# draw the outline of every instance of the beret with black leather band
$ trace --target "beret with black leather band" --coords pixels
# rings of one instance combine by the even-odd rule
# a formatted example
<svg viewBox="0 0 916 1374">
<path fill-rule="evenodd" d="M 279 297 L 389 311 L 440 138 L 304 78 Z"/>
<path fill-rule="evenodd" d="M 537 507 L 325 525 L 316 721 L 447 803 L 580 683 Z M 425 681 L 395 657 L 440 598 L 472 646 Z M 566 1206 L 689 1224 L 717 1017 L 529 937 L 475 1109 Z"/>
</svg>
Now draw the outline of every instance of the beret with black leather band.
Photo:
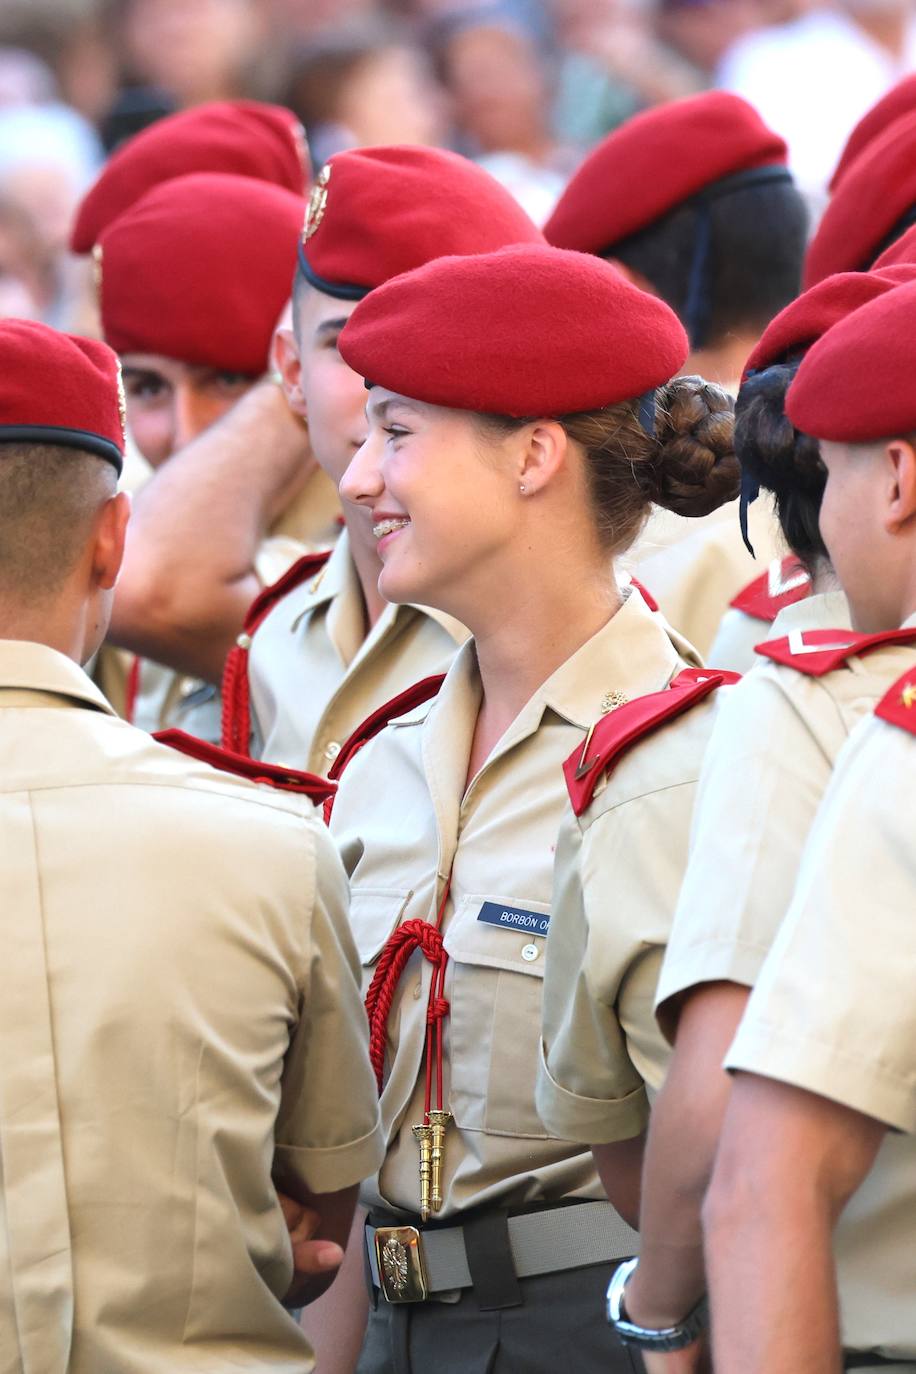
<svg viewBox="0 0 916 1374">
<path fill-rule="evenodd" d="M 700 193 L 727 192 L 759 176 L 789 181 L 785 140 L 768 128 L 754 108 L 737 95 L 716 91 L 671 102 L 633 117 L 609 135 L 587 157 L 569 183 L 544 228 L 545 238 L 554 246 L 609 256 L 616 244 L 645 229 Z"/>
<path fill-rule="evenodd" d="M 859 308 L 831 328 L 807 353 L 786 396 L 786 412 L 794 427 L 817 438 L 843 443 L 869 443 L 891 437 L 908 435 L 916 431 L 916 392 L 912 384 L 916 360 L 916 283 L 902 285 Z"/>
<path fill-rule="evenodd" d="M 101 320 L 105 340 L 120 353 L 150 353 L 193 364 L 255 377 L 266 371 L 272 334 L 290 293 L 295 266 L 296 247 L 305 207 L 304 199 L 285 189 L 247 177 L 216 174 L 197 174 L 171 180 L 153 189 L 104 232 L 96 249 Z"/>
<path fill-rule="evenodd" d="M 202 172 L 218 172 L 250 177 L 286 188 L 297 195 L 303 195 L 310 178 L 310 165 L 304 130 L 295 115 L 284 107 L 253 101 L 238 100 L 210 102 L 159 120 L 127 141 L 114 152 L 79 206 L 71 233 L 71 250 L 81 254 L 90 252 L 106 228 L 153 187 L 179 176 Z"/>
<path fill-rule="evenodd" d="M 769 324 L 745 364 L 742 380 L 808 348 L 837 322 L 863 305 L 897 287 L 916 280 L 916 265 L 899 265 L 866 273 L 849 272 L 837 274 L 821 281 L 786 306 Z"/>
<path fill-rule="evenodd" d="M 871 107 L 853 129 L 848 138 L 829 183 L 830 193 L 835 192 L 841 181 L 860 154 L 898 118 L 916 110 L 916 74 L 910 74 L 893 86 L 875 105 Z"/>
<path fill-rule="evenodd" d="M 531 244 L 509 247 L 495 253 L 441 258 L 380 286 L 356 307 L 340 336 L 338 347 L 348 365 L 368 380 L 404 396 L 446 407 L 518 417 L 558 416 L 597 409 L 640 396 L 676 376 L 687 356 L 687 335 L 674 313 L 660 300 L 635 288 L 607 262 L 585 254 Z"/>
<path fill-rule="evenodd" d="M 807 251 L 803 276 L 804 289 L 837 272 L 868 270 L 885 248 L 916 220 L 916 111 L 897 119 L 873 140 L 849 168 L 828 205 Z"/>
<path fill-rule="evenodd" d="M 62 333 L 37 322 L 9 318 L 0 321 L 0 443 L 51 445 L 94 453 L 109 462 L 120 474 L 124 447 L 124 411 L 118 359 L 110 348 L 99 341 Z"/>
<path fill-rule="evenodd" d="M 542 234 L 513 197 L 488 173 L 461 155 L 430 148 L 396 145 L 335 153 L 316 178 L 299 249 L 299 267 L 306 280 L 325 295 L 356 301 L 387 280 L 440 256 L 487 252 L 518 242 L 544 243 Z"/>
</svg>

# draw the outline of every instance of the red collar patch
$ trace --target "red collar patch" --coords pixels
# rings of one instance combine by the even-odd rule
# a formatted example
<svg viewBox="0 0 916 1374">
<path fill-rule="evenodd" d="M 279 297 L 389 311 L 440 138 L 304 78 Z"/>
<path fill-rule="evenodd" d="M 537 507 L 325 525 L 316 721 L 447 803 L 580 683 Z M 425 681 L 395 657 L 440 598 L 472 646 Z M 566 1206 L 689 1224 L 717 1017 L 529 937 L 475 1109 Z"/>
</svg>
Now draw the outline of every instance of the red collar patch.
<svg viewBox="0 0 916 1374">
<path fill-rule="evenodd" d="M 899 678 L 895 682 L 875 708 L 875 716 L 916 736 L 916 667 L 910 669 Z"/>
<path fill-rule="evenodd" d="M 265 784 L 279 791 L 287 791 L 307 796 L 317 805 L 326 804 L 336 792 L 336 783 L 313 774 L 274 765 L 248 757 L 206 742 L 178 729 L 167 729 L 152 735 L 158 742 L 217 769 L 255 782 Z"/>
<path fill-rule="evenodd" d="M 730 602 L 731 606 L 754 618 L 771 624 L 782 609 L 806 598 L 811 594 L 811 578 L 801 563 L 793 554 L 779 560 L 774 560 L 769 566 L 768 570 L 750 583 Z"/>
<path fill-rule="evenodd" d="M 884 645 L 916 643 L 916 626 L 863 636 L 849 629 L 794 631 L 789 636 L 757 645 L 754 651 L 784 666 L 788 666 L 808 676 L 820 677 L 843 666 L 851 658 L 865 654 Z"/>
<path fill-rule="evenodd" d="M 564 773 L 574 812 L 580 817 L 591 802 L 598 781 L 612 770 L 627 751 L 640 740 L 683 713 L 721 686 L 737 682 L 741 675 L 721 670 L 686 669 L 673 678 L 666 688 L 625 703 L 609 714 L 601 718 L 564 764 Z"/>
</svg>

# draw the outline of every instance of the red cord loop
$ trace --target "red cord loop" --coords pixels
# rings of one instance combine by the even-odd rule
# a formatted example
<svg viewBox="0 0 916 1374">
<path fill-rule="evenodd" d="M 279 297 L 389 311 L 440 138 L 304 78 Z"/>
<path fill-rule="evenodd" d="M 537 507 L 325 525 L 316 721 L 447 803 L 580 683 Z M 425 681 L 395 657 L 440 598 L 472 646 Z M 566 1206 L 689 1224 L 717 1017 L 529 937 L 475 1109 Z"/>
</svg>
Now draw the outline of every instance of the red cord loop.
<svg viewBox="0 0 916 1374">
<path fill-rule="evenodd" d="M 370 1031 L 370 1057 L 380 1094 L 383 1086 L 385 1053 L 387 1038 L 387 1024 L 395 992 L 406 964 L 418 947 L 437 971 L 443 967 L 446 959 L 441 931 L 429 922 L 413 919 L 403 923 L 390 936 L 380 955 L 365 1001 Z M 445 1010 L 435 1017 L 431 1017 L 432 1003 L 427 1020 L 439 1020 L 448 1010 L 448 1003 L 441 998 L 435 1000 L 435 1005 L 443 1004 Z"/>
</svg>

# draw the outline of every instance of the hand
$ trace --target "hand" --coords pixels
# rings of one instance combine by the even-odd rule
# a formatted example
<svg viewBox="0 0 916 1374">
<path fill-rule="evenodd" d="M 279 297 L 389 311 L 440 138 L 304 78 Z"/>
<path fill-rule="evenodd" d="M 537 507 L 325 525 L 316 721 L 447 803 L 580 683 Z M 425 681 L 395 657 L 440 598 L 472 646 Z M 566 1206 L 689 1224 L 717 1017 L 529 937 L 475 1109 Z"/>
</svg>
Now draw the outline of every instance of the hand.
<svg viewBox="0 0 916 1374">
<path fill-rule="evenodd" d="M 286 1195 L 279 1193 L 279 1200 L 289 1234 L 292 1249 L 294 1270 L 294 1286 L 299 1286 L 304 1278 L 323 1277 L 338 1269 L 343 1262 L 344 1252 L 341 1246 L 331 1241 L 313 1238 L 319 1219 L 317 1212 L 305 1207 Z"/>
<path fill-rule="evenodd" d="M 668 1353 L 641 1351 L 645 1374 L 708 1374 L 712 1367 L 710 1362 L 708 1344 L 705 1338 L 701 1338 L 681 1350 Z"/>
</svg>

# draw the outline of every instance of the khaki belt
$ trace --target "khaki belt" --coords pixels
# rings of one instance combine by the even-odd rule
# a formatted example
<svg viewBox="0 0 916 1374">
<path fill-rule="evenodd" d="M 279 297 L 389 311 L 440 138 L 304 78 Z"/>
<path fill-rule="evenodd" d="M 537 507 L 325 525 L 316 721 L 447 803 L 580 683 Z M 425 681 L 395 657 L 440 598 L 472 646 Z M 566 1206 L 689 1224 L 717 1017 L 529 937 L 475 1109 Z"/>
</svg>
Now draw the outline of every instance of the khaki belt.
<svg viewBox="0 0 916 1374">
<path fill-rule="evenodd" d="M 544 1209 L 509 1217 L 507 1223 L 511 1253 L 517 1277 L 522 1279 L 627 1258 L 638 1251 L 638 1234 L 627 1225 L 608 1202 L 596 1201 Z M 366 1240 L 371 1278 L 389 1302 L 419 1302 L 440 1293 L 473 1287 L 461 1224 L 425 1230 L 412 1226 L 366 1227 Z"/>
</svg>

